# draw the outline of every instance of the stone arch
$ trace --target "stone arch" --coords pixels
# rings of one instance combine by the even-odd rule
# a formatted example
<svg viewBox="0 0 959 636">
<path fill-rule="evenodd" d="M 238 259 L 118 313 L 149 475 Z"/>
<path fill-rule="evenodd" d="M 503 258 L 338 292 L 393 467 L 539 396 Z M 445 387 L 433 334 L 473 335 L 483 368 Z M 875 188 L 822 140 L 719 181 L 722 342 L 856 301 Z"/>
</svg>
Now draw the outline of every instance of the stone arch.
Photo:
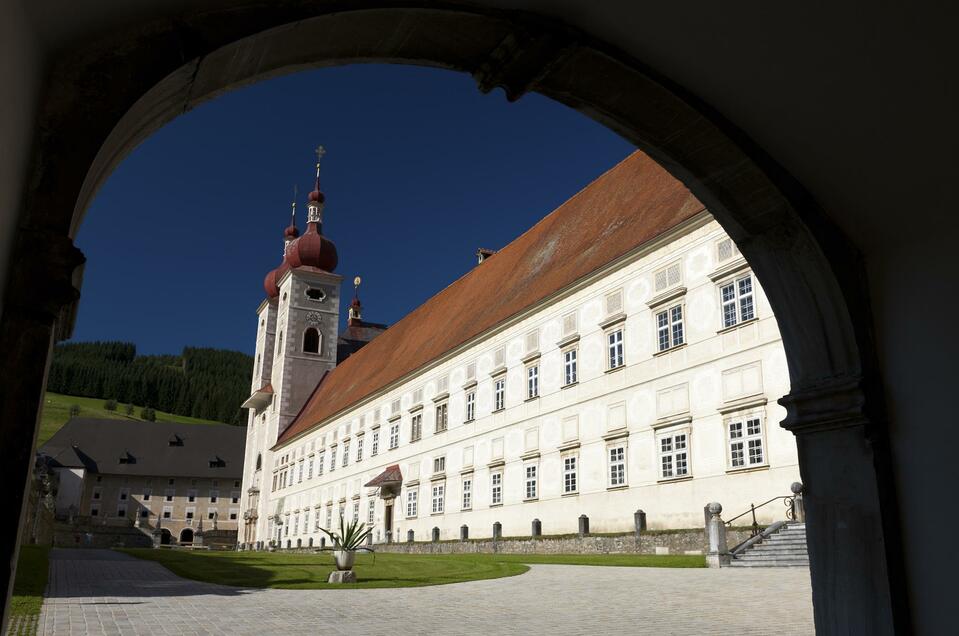
<svg viewBox="0 0 959 636">
<path fill-rule="evenodd" d="M 179 543 L 183 544 L 188 543 L 192 543 L 194 540 L 194 532 L 192 528 L 186 527 L 181 530 L 179 534 Z"/>
<path fill-rule="evenodd" d="M 316 354 L 320 353 L 322 345 L 322 336 L 316 327 L 309 327 L 304 331 L 303 340 L 303 352 Z"/>
<path fill-rule="evenodd" d="M 5 469 L 15 492 L 22 492 L 33 438 L 12 425 L 36 417 L 51 337 L 68 336 L 75 310 L 83 258 L 71 241 L 97 188 L 131 149 L 175 116 L 231 88 L 271 76 L 308 68 L 362 62 L 391 62 L 427 65 L 471 73 L 483 92 L 501 86 L 511 101 L 532 90 L 572 107 L 629 139 L 677 177 L 706 205 L 738 245 L 761 281 L 777 316 L 788 360 L 792 391 L 782 402 L 789 412 L 783 425 L 796 433 L 809 519 L 809 545 L 817 628 L 823 631 L 883 633 L 906 628 L 908 619 L 896 507 L 877 366 L 873 352 L 869 303 L 858 255 L 803 189 L 754 143 L 695 98 L 612 47 L 564 25 L 522 13 L 485 10 L 455 4 L 376 8 L 348 0 L 332 6 L 308 1 L 279 8 L 266 4 L 184 10 L 176 18 L 114 31 L 50 63 L 44 106 L 37 115 L 37 136 L 6 288 L 0 338 L 5 367 L 18 368 L 20 378 L 0 412 L 12 460 Z M 32 249 L 41 233 L 47 250 L 42 255 Z"/>
</svg>

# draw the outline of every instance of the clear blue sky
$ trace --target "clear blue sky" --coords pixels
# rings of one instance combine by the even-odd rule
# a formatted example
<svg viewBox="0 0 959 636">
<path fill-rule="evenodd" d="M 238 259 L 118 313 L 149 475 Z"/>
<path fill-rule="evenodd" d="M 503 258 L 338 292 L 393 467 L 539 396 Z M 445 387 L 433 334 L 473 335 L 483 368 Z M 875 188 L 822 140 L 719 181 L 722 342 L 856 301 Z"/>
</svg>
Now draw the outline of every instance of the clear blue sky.
<svg viewBox="0 0 959 636">
<path fill-rule="evenodd" d="M 482 96 L 467 75 L 427 68 L 375 65 L 323 69 L 274 79 L 228 93 L 174 120 L 136 149 L 111 176 L 89 210 L 76 241 L 88 258 L 75 339 L 134 341 L 140 353 L 179 353 L 184 346 L 207 346 L 252 352 L 256 327 L 255 310 L 264 297 L 262 278 L 282 260 L 282 230 L 288 223 L 293 184 L 299 185 L 298 220 L 301 232 L 305 225 L 305 197 L 312 185 L 316 145 L 325 145 L 322 180 L 327 199 L 323 232 L 336 243 L 345 285 L 361 274 L 365 319 L 392 324 L 474 266 L 476 247 L 501 248 L 633 150 L 627 142 L 583 116 L 536 94 L 509 105 L 500 91 Z"/>
</svg>

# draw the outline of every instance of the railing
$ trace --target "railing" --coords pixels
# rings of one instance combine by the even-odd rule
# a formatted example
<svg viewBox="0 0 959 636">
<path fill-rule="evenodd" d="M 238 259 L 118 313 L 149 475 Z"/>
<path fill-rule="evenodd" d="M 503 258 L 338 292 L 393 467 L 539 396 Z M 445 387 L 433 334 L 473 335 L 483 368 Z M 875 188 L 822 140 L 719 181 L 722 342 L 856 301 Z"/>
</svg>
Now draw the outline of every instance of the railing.
<svg viewBox="0 0 959 636">
<path fill-rule="evenodd" d="M 732 528 L 732 523 L 738 519 L 751 514 L 751 531 L 750 538 L 760 534 L 761 530 L 756 518 L 756 510 L 773 502 L 781 500 L 786 508 L 786 518 L 789 520 L 796 520 L 796 515 L 795 500 L 794 496 L 776 496 L 758 505 L 750 504 L 750 509 L 726 521 L 725 525 Z"/>
</svg>

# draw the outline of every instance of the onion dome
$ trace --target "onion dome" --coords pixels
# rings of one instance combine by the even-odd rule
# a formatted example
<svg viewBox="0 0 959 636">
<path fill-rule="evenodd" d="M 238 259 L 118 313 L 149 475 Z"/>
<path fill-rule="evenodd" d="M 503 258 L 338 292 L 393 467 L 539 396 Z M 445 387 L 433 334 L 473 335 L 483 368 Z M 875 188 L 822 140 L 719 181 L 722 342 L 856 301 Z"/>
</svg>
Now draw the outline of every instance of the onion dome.
<svg viewBox="0 0 959 636">
<path fill-rule="evenodd" d="M 266 276 L 264 280 L 264 290 L 269 298 L 276 298 L 279 294 L 278 282 L 286 273 L 290 269 L 290 265 L 285 255 L 282 263 L 276 268 L 270 271 Z"/>
<path fill-rule="evenodd" d="M 299 236 L 299 232 L 295 225 L 291 225 L 285 229 L 284 234 L 284 238 L 288 240 L 292 240 L 297 238 Z"/>
<path fill-rule="evenodd" d="M 295 268 L 303 266 L 314 267 L 329 272 L 333 272 L 338 264 L 338 254 L 334 243 L 319 233 L 317 222 L 310 222 L 304 235 L 292 242 L 287 253 L 287 259 L 290 266 Z"/>
</svg>

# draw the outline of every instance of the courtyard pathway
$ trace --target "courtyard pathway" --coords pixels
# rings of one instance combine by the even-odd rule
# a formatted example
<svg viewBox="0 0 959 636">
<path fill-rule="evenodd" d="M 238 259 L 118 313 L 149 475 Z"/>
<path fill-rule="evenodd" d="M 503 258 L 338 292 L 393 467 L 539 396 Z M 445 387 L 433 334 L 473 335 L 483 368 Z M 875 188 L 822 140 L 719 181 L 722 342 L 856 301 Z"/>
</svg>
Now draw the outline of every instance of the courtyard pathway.
<svg viewBox="0 0 959 636">
<path fill-rule="evenodd" d="M 180 579 L 159 565 L 110 551 L 53 549 L 50 578 L 39 625 L 41 634 L 62 635 L 177 634 L 281 635 L 304 634 L 499 634 L 514 633 L 575 634 L 813 634 L 810 580 L 807 569 L 671 569 L 536 565 L 526 574 L 513 577 L 431 587 L 360 590 L 269 590 L 234 588 Z"/>
</svg>

